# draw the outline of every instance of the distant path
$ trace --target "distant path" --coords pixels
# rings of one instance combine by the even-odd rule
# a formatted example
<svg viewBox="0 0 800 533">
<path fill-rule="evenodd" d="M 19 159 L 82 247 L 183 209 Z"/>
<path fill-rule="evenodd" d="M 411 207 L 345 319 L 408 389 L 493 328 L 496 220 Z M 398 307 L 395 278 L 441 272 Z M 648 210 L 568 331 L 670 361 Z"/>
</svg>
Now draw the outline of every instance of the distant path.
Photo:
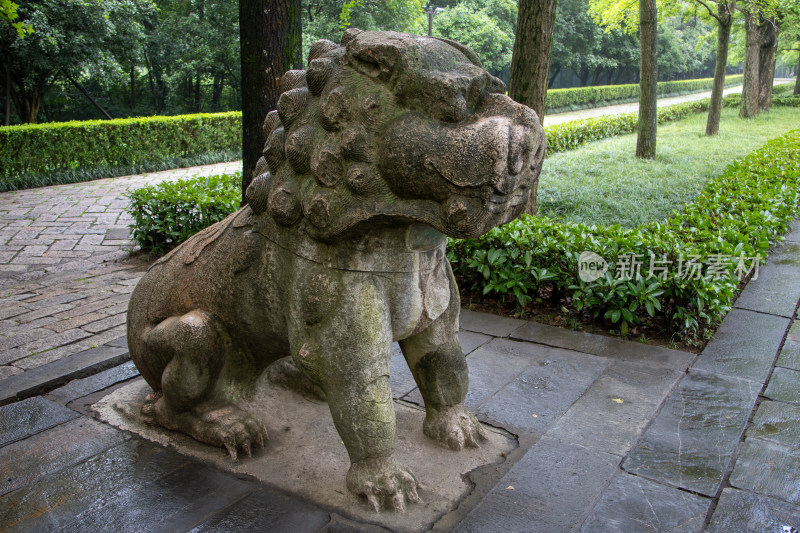
<svg viewBox="0 0 800 533">
<path fill-rule="evenodd" d="M 549 126 L 569 121 L 593 117 L 608 114 L 618 114 L 638 111 L 639 102 L 630 102 L 630 103 L 601 107 L 584 109 L 572 112 L 559 113 L 545 116 L 544 122 L 544 126 Z M 712 95 L 710 90 L 705 92 L 689 94 L 675 97 L 658 98 L 658 107 L 708 98 Z M 724 90 L 723 94 L 726 95 L 733 93 L 741 93 L 742 86 L 738 85 Z M 777 79 L 773 80 L 775 85 L 792 82 L 794 79 Z"/>
</svg>

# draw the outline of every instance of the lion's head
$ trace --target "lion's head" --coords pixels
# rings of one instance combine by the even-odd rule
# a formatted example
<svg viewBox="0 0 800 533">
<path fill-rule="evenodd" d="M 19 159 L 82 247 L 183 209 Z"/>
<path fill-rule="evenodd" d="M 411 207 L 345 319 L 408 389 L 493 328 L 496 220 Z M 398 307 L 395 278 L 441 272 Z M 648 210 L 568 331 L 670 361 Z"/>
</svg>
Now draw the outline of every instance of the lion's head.
<svg viewBox="0 0 800 533">
<path fill-rule="evenodd" d="M 312 44 L 307 70 L 288 71 L 281 80 L 281 95 L 276 109 L 265 118 L 264 129 L 268 139 L 246 197 L 255 213 L 268 213 L 278 224 L 297 227 L 315 239 L 329 241 L 349 233 L 364 224 L 396 224 L 401 221 L 427 224 L 448 235 L 460 238 L 477 236 L 518 216 L 524 208 L 540 170 L 545 148 L 544 134 L 536 113 L 504 95 L 504 84 L 482 69 L 474 53 L 460 44 L 446 40 L 391 32 L 364 32 L 352 29 L 345 32 L 341 46 L 325 39 Z"/>
</svg>

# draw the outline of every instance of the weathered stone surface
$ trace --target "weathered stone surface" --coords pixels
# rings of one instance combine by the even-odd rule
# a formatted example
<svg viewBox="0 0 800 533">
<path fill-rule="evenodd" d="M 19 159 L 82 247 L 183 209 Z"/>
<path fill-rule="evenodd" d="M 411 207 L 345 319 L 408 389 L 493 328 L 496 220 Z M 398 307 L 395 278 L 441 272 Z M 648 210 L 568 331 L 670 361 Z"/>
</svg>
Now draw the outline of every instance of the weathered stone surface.
<svg viewBox="0 0 800 533">
<path fill-rule="evenodd" d="M 131 360 L 120 365 L 91 376 L 71 381 L 66 385 L 48 393 L 47 398 L 58 402 L 62 404 L 66 404 L 73 400 L 104 389 L 109 387 L 117 383 L 130 379 L 140 374 Z"/>
<path fill-rule="evenodd" d="M 491 336 L 486 335 L 469 331 L 465 331 L 461 329 L 458 334 L 459 339 L 463 352 L 467 356 L 483 345 L 492 340 Z"/>
<path fill-rule="evenodd" d="M 458 526 L 454 531 L 461 533 L 480 533 L 488 531 L 527 532 L 542 532 L 569 531 L 578 526 L 584 521 L 588 512 L 586 502 L 591 501 L 598 496 L 618 469 L 619 457 L 568 443 L 545 436 L 525 454 L 495 486 L 481 502 Z"/>
<path fill-rule="evenodd" d="M 37 394 L 44 393 L 72 380 L 90 375 L 98 371 L 107 369 L 121 364 L 129 359 L 127 349 L 109 346 L 100 346 L 76 353 L 17 375 L 12 376 L 0 382 L 0 405 L 4 405 L 19 399 L 28 398 Z"/>
<path fill-rule="evenodd" d="M 614 478 L 582 527 L 580 532 L 628 533 L 633 531 L 682 532 L 702 532 L 706 515 L 712 501 L 708 499 L 622 472 Z"/>
<path fill-rule="evenodd" d="M 645 433 L 640 443 L 625 461 L 623 467 L 626 471 L 709 496 L 714 496 L 721 482 L 759 392 L 759 386 L 751 381 L 693 372 L 684 377 L 678 388 L 667 400 L 659 414 Z"/>
<path fill-rule="evenodd" d="M 318 533 L 329 521 L 329 513 L 296 499 L 291 499 L 276 491 L 267 489 L 261 489 L 252 493 L 228 509 L 218 514 L 196 527 L 193 531 L 198 533 L 205 532 L 216 532 L 225 533 L 234 531 L 242 532 L 287 531 L 302 533 Z"/>
<path fill-rule="evenodd" d="M 800 220 L 795 220 L 792 224 L 791 229 L 789 233 L 785 235 L 785 240 L 791 242 L 800 243 Z"/>
<path fill-rule="evenodd" d="M 800 370 L 800 321 L 794 321 L 791 326 L 787 334 L 776 364 L 781 367 L 790 368 L 796 370 Z"/>
<path fill-rule="evenodd" d="M 712 339 L 708 344 L 693 367 L 710 372 L 757 381 L 764 382 L 771 368 L 785 332 L 789 324 L 789 319 L 740 309 L 733 309 L 728 313 Z"/>
<path fill-rule="evenodd" d="M 112 340 L 107 343 L 107 345 L 112 346 L 118 347 L 127 348 L 128 344 L 127 340 L 127 336 L 122 336 L 118 338 L 113 340 Z"/>
<path fill-rule="evenodd" d="M 800 407 L 786 404 L 781 402 L 763 401 L 759 406 L 751 425 L 747 431 L 747 437 L 755 437 L 791 447 L 797 447 L 800 440 Z"/>
<path fill-rule="evenodd" d="M 750 533 L 761 533 L 770 532 L 783 533 L 795 531 L 800 527 L 800 508 L 768 497 L 728 488 L 722 492 L 718 505 L 706 530 L 707 533 L 729 533 L 733 532 Z"/>
<path fill-rule="evenodd" d="M 532 364 L 536 354 L 545 352 L 548 348 L 510 341 L 503 339 L 495 339 L 483 345 L 469 355 L 469 388 L 465 403 L 469 409 L 476 410 L 486 401 L 503 388 Z M 413 390 L 405 399 L 420 405 L 424 403 L 419 390 Z"/>
<path fill-rule="evenodd" d="M 420 495 L 424 503 L 409 505 L 405 513 L 388 512 L 377 515 L 358 498 L 346 490 L 345 476 L 350 464 L 347 452 L 333 423 L 328 405 L 275 385 L 263 376 L 257 384 L 255 395 L 247 406 L 268 427 L 269 439 L 264 450 L 255 450 L 253 458 L 243 457 L 234 463 L 219 448 L 199 443 L 188 436 L 142 423 L 138 410 L 142 398 L 151 390 L 140 378 L 115 390 L 92 407 L 106 422 L 160 443 L 172 446 L 217 468 L 242 476 L 252 477 L 269 486 L 290 494 L 294 497 L 365 522 L 377 523 L 396 532 L 426 531 L 440 516 L 453 508 L 472 489 L 464 474 L 480 466 L 504 462 L 507 454 L 516 447 L 516 442 L 506 434 L 486 428 L 487 438 L 480 447 L 455 452 L 425 437 L 420 430 L 425 412 L 397 403 L 396 460 L 411 467 L 421 485 Z"/>
<path fill-rule="evenodd" d="M 513 331 L 510 338 L 549 345 L 614 359 L 673 369 L 686 369 L 695 356 L 690 353 L 618 339 L 611 337 L 570 330 L 533 322 L 529 322 L 520 328 Z"/>
<path fill-rule="evenodd" d="M 764 266 L 760 267 L 757 279 L 751 279 L 734 304 L 736 308 L 745 309 L 792 318 L 800 295 L 800 243 L 784 242 L 770 251 L 767 262 Z"/>
<path fill-rule="evenodd" d="M 392 354 L 390 364 L 390 382 L 394 398 L 397 399 L 401 398 L 416 388 L 416 383 L 401 351 L 398 344 L 394 343 L 392 347 Z M 463 330 L 458 332 L 458 335 L 464 355 L 468 355 L 479 347 L 491 340 L 490 336 Z M 421 405 L 423 402 L 421 396 L 417 390 L 410 400 Z"/>
<path fill-rule="evenodd" d="M 102 506 L 79 514 L 67 528 L 72 530 L 87 531 L 109 530 L 114 531 L 150 530 L 171 531 L 186 531 L 204 522 L 212 516 L 236 503 L 258 488 L 255 483 L 240 480 L 233 476 L 219 472 L 197 462 L 193 462 L 148 484 L 137 484 Z"/>
<path fill-rule="evenodd" d="M 627 363 L 616 362 L 611 364 L 591 386 L 548 431 L 549 436 L 568 442 L 618 455 L 625 455 L 632 447 L 682 374 L 676 371 L 648 367 Z"/>
<path fill-rule="evenodd" d="M 0 448 L 0 495 L 35 482 L 46 475 L 71 466 L 123 442 L 126 438 L 124 433 L 84 417 L 79 417 L 22 440 Z"/>
<path fill-rule="evenodd" d="M 730 478 L 730 482 L 733 487 L 739 488 L 775 497 L 796 504 L 800 504 L 800 447 L 795 444 L 793 448 L 755 438 L 748 438 L 740 454 Z"/>
<path fill-rule="evenodd" d="M 518 350 L 523 354 L 527 353 L 528 367 L 489 399 L 476 408 L 476 414 L 495 425 L 515 431 L 536 432 L 543 432 L 565 411 L 575 402 L 606 368 L 608 361 L 594 356 L 553 348 L 505 340 L 497 340 L 492 343 L 509 351 Z"/>
<path fill-rule="evenodd" d="M 485 313 L 481 313 L 464 309 L 461 311 L 460 322 L 460 326 L 464 330 L 480 333 L 496 337 L 507 337 L 519 328 L 525 326 L 529 322 L 508 317 Z"/>
<path fill-rule="evenodd" d="M 77 413 L 58 404 L 40 397 L 36 397 L 0 407 L 0 446 L 4 446 L 70 420 L 79 417 Z"/>
<path fill-rule="evenodd" d="M 138 487 L 145 487 L 157 480 L 188 465 L 191 460 L 152 444 L 136 440 L 118 446 L 46 478 L 38 483 L 19 489 L 0 497 L 0 522 L 15 531 L 51 530 L 68 527 L 81 517 L 101 509 L 108 502 L 122 498 Z M 159 517 L 151 517 L 140 509 L 140 528 L 147 529 Z M 169 493 L 161 492 L 164 499 L 169 498 Z"/>
<path fill-rule="evenodd" d="M 800 371 L 777 367 L 774 370 L 764 394 L 768 398 L 793 404 L 800 405 Z"/>
<path fill-rule="evenodd" d="M 407 468 L 394 462 L 395 420 L 389 376 L 393 343 L 398 340 L 426 405 L 423 434 L 453 449 L 476 446 L 488 436 L 465 404 L 468 368 L 458 340 L 459 293 L 445 253 L 446 237 L 473 238 L 520 215 L 534 190 L 544 155 L 544 134 L 536 112 L 506 97 L 503 83 L 482 69 L 475 53 L 455 42 L 392 32 L 364 32 L 350 28 L 339 45 L 325 42 L 307 70 L 285 76 L 277 111 L 267 123 L 265 155 L 245 194 L 248 206 L 199 233 L 154 264 L 133 291 L 127 316 L 130 356 L 155 393 L 142 408 L 150 423 L 183 432 L 202 442 L 226 448 L 232 457 L 259 447 L 266 437 L 265 426 L 240 405 L 266 367 L 278 360 L 284 376 L 301 374 L 323 392 L 352 462 L 346 480 L 349 492 L 364 496 L 371 507 L 403 510 L 407 502 L 416 504 L 418 485 Z M 96 327 L 110 326 L 115 319 L 107 319 Z"/>
</svg>

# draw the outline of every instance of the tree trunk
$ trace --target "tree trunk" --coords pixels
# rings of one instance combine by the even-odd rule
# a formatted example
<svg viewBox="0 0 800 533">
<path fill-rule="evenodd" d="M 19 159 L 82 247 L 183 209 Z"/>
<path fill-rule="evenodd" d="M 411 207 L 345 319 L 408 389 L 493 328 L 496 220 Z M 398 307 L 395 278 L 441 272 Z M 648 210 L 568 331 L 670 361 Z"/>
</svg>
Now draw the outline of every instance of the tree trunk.
<svg viewBox="0 0 800 533">
<path fill-rule="evenodd" d="M 201 110 L 201 76 L 202 75 L 198 74 L 195 80 L 194 89 L 194 109 L 198 114 Z"/>
<path fill-rule="evenodd" d="M 800 51 L 798 54 L 798 64 L 796 76 L 796 80 L 794 88 L 793 95 L 800 95 Z"/>
<path fill-rule="evenodd" d="M 219 103 L 224 86 L 224 80 L 225 82 L 224 74 L 215 74 L 213 84 L 212 101 L 212 105 L 215 110 L 219 108 Z"/>
<path fill-rule="evenodd" d="M 743 76 L 743 86 L 741 104 L 739 115 L 742 118 L 751 118 L 757 116 L 759 112 L 758 100 L 759 94 L 759 59 L 760 53 L 758 15 L 750 13 L 750 10 L 745 10 L 745 28 L 746 32 L 745 51 L 745 62 Z"/>
<path fill-rule="evenodd" d="M 550 53 L 556 10 L 556 0 L 519 0 L 518 26 L 513 49 L 510 76 L 509 97 L 534 109 L 540 120 L 544 119 L 546 103 L 546 95 L 549 78 Z"/>
<path fill-rule="evenodd" d="M 760 112 L 768 112 L 771 106 L 772 100 L 772 90 L 775 66 L 775 52 L 777 41 L 777 21 L 774 19 L 766 19 L 760 26 L 759 71 L 759 92 L 758 103 Z"/>
<path fill-rule="evenodd" d="M 258 160 L 261 156 L 265 141 L 262 126 L 268 112 L 275 109 L 279 93 L 279 77 L 302 56 L 302 44 L 300 0 L 239 0 L 243 145 L 242 205 L 245 203 L 244 193 L 251 180 Z"/>
<path fill-rule="evenodd" d="M 713 85 L 707 121 L 706 132 L 706 136 L 712 136 L 718 134 L 719 128 L 727 62 L 730 34 L 732 23 L 732 16 L 727 10 L 726 4 L 720 3 L 718 7 L 719 22 L 718 20 L 717 53 Z"/>
<path fill-rule="evenodd" d="M 65 75 L 70 82 L 96 107 L 106 119 L 111 120 L 112 118 L 108 112 L 90 95 L 86 89 L 82 86 L 68 73 L 64 72 Z M 37 104 L 36 108 L 38 109 L 39 105 Z"/>
<path fill-rule="evenodd" d="M 510 70 L 509 95 L 512 99 L 533 109 L 538 115 L 540 122 L 543 122 L 546 108 L 546 98 L 549 79 L 550 55 L 556 11 L 557 0 L 519 0 L 518 25 L 513 50 Z M 537 208 L 536 198 L 538 185 L 537 180 L 525 210 L 526 214 L 535 215 Z"/>
<path fill-rule="evenodd" d="M 7 127 L 10 123 L 11 103 L 11 90 L 10 73 L 10 69 L 6 66 L 5 73 L 5 119 L 4 123 Z M 800 79 L 800 76 L 797 78 Z"/>
<path fill-rule="evenodd" d="M 130 88 L 131 92 L 130 95 L 130 106 L 131 110 L 134 110 L 136 105 L 135 82 L 135 78 L 134 65 L 133 60 L 131 60 L 130 69 Z"/>
<path fill-rule="evenodd" d="M 640 91 L 636 158 L 655 159 L 657 124 L 657 10 L 655 0 L 640 0 L 639 4 L 641 61 L 640 66 Z"/>
</svg>

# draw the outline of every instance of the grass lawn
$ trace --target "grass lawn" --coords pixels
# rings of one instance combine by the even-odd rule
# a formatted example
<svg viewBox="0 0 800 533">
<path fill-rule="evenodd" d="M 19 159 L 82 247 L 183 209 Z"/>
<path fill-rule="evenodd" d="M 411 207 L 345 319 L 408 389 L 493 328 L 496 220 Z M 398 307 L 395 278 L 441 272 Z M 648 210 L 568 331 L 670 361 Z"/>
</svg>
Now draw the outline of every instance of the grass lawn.
<svg viewBox="0 0 800 533">
<path fill-rule="evenodd" d="M 707 113 L 700 113 L 674 123 L 659 125 L 657 143 L 657 159 L 653 161 L 638 160 L 634 157 L 636 138 L 634 134 L 598 141 L 572 151 L 555 154 L 546 158 L 541 175 L 538 196 L 539 214 L 567 222 L 606 225 L 617 223 L 625 227 L 632 227 L 652 221 L 665 220 L 673 211 L 680 210 L 685 203 L 693 201 L 710 179 L 722 173 L 729 163 L 754 151 L 766 142 L 800 125 L 800 108 L 774 108 L 768 113 L 749 120 L 738 119 L 738 109 L 723 109 L 719 135 L 710 138 L 704 135 Z"/>
</svg>

